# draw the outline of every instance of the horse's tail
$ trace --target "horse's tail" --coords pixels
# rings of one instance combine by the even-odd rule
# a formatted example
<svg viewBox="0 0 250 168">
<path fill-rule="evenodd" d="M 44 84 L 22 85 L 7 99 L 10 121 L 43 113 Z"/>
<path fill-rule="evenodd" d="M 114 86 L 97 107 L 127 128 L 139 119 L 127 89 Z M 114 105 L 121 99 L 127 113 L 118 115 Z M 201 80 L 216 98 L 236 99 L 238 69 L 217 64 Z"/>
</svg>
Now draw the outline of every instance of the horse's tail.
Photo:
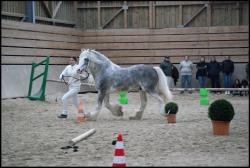
<svg viewBox="0 0 250 168">
<path fill-rule="evenodd" d="M 171 101 L 173 97 L 173 96 L 170 90 L 169 91 L 169 87 L 168 84 L 167 79 L 161 68 L 157 67 L 154 67 L 154 68 L 156 71 L 158 75 L 159 79 L 159 84 L 158 82 L 159 90 L 162 94 L 163 92 L 165 99 L 164 97 L 165 102 L 166 104 L 168 99 L 169 100 Z"/>
</svg>

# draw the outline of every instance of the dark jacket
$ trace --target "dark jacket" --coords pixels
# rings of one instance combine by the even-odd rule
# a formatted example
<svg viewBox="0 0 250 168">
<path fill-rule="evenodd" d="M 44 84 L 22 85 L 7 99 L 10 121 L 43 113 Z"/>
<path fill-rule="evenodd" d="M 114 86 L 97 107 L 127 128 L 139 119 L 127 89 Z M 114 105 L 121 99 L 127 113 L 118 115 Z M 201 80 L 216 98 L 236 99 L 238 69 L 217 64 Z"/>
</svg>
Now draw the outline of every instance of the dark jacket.
<svg viewBox="0 0 250 168">
<path fill-rule="evenodd" d="M 172 64 L 170 61 L 164 60 L 160 65 L 160 67 L 163 71 L 166 76 L 172 76 L 173 65 Z"/>
<path fill-rule="evenodd" d="M 203 62 L 196 63 L 198 64 L 196 66 L 197 70 L 196 75 L 196 79 L 198 79 L 198 76 L 207 76 L 207 62 L 206 64 L 204 60 Z"/>
<path fill-rule="evenodd" d="M 249 63 L 247 63 L 246 65 L 245 72 L 246 70 L 247 80 L 249 77 Z"/>
<path fill-rule="evenodd" d="M 220 65 L 217 61 L 210 61 L 208 64 L 207 68 L 208 74 L 209 79 L 211 76 L 218 76 L 219 78 L 220 68 L 221 70 Z"/>
<path fill-rule="evenodd" d="M 241 88 L 242 86 L 240 82 L 238 84 L 234 83 L 233 86 L 233 88 Z"/>
<path fill-rule="evenodd" d="M 179 73 L 177 68 L 173 65 L 172 77 L 174 81 L 174 82 L 175 87 L 179 78 Z"/>
<path fill-rule="evenodd" d="M 229 74 L 234 72 L 234 65 L 233 61 L 229 60 L 224 60 L 222 63 L 221 69 L 222 67 L 222 72 L 226 74 Z"/>
</svg>

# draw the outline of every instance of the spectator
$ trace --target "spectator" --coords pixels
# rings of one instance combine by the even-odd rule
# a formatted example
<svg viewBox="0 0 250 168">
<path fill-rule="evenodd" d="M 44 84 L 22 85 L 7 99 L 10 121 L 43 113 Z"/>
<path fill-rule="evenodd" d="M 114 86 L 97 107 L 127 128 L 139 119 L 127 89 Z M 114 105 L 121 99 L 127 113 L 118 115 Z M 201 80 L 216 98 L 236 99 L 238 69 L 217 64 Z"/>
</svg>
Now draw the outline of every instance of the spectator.
<svg viewBox="0 0 250 168">
<path fill-rule="evenodd" d="M 173 88 L 174 84 L 173 78 L 172 77 L 173 69 L 173 65 L 170 61 L 170 59 L 167 55 L 167 57 L 165 57 L 163 61 L 160 65 L 160 67 L 163 71 L 167 78 L 167 83 L 168 81 L 169 88 Z"/>
<path fill-rule="evenodd" d="M 230 88 L 231 86 L 232 75 L 234 71 L 234 64 L 232 60 L 231 61 L 229 56 L 226 56 L 225 60 L 222 63 L 222 68 L 221 66 L 222 70 L 224 79 L 224 87 L 226 88 Z M 230 91 L 225 91 L 225 94 L 230 94 Z"/>
<path fill-rule="evenodd" d="M 249 88 L 249 83 L 246 79 L 242 79 L 241 86 L 243 88 Z M 248 95 L 249 91 L 242 91 L 246 97 Z"/>
<path fill-rule="evenodd" d="M 247 63 L 246 66 L 245 70 L 246 72 L 246 77 L 249 82 L 249 63 Z"/>
<path fill-rule="evenodd" d="M 174 79 L 174 83 L 175 87 L 179 78 L 179 73 L 177 68 L 175 68 L 177 67 L 173 65 L 172 78 Z"/>
<path fill-rule="evenodd" d="M 181 82 L 182 88 L 186 88 L 184 89 L 187 90 L 187 88 L 191 88 L 192 76 L 192 74 L 193 64 L 191 60 L 189 60 L 189 56 L 185 56 L 184 61 L 183 59 L 180 63 L 181 80 Z M 192 93 L 191 89 L 190 91 L 189 89 L 189 93 Z M 181 91 L 181 93 L 184 93 L 184 91 Z"/>
<path fill-rule="evenodd" d="M 220 69 L 220 65 L 216 60 L 215 56 L 212 56 L 211 60 L 208 64 L 207 70 L 208 72 L 208 78 L 210 78 L 211 83 L 211 87 L 214 88 L 220 88 L 219 77 Z M 218 91 L 217 93 L 219 93 Z M 215 92 L 216 94 L 216 91 Z"/>
<path fill-rule="evenodd" d="M 197 69 L 196 78 L 199 82 L 200 88 L 205 88 L 205 85 L 207 73 L 207 65 L 205 61 L 205 58 L 203 57 L 201 57 L 200 60 L 199 64 L 198 62 L 196 67 Z"/>
<path fill-rule="evenodd" d="M 233 85 L 233 88 L 241 88 L 242 86 L 239 79 L 235 79 L 235 81 Z M 238 90 L 234 90 L 232 93 L 233 96 L 238 95 L 242 96 L 242 92 Z"/>
</svg>

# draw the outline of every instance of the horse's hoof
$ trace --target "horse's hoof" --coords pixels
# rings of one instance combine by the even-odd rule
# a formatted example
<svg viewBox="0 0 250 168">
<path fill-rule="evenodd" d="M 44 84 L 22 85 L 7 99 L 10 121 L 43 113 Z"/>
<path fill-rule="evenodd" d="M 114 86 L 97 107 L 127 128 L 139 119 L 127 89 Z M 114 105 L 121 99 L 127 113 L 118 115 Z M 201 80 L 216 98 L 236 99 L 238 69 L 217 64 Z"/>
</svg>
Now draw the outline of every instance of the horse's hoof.
<svg viewBox="0 0 250 168">
<path fill-rule="evenodd" d="M 140 120 L 142 118 L 139 118 L 135 116 L 136 117 L 132 116 L 134 117 L 129 117 L 129 120 Z"/>
<path fill-rule="evenodd" d="M 89 116 L 86 116 L 87 121 L 96 121 L 97 119 L 97 117 L 92 115 L 87 115 Z"/>
<path fill-rule="evenodd" d="M 87 121 L 96 121 L 98 119 L 94 117 L 89 117 L 88 116 Z"/>
<path fill-rule="evenodd" d="M 117 116 L 123 116 L 123 112 L 121 111 L 117 113 Z"/>
<path fill-rule="evenodd" d="M 122 107 L 120 106 L 115 106 L 114 110 L 110 112 L 115 116 L 123 116 Z"/>
</svg>

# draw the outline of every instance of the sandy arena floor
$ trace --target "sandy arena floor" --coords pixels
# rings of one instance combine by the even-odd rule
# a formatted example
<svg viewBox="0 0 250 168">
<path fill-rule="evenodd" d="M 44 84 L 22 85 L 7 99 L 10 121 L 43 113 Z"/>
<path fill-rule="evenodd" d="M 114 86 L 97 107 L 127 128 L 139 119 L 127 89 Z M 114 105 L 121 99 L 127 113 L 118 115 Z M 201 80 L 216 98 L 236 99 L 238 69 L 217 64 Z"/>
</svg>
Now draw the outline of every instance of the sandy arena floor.
<svg viewBox="0 0 250 168">
<path fill-rule="evenodd" d="M 210 119 L 207 116 L 208 106 L 200 106 L 198 92 L 191 94 L 186 93 L 180 96 L 179 92 L 174 92 L 174 100 L 179 104 L 179 111 L 177 114 L 177 123 L 169 125 L 159 113 L 159 104 L 155 99 L 148 95 L 148 103 L 142 119 L 137 121 L 132 120 L 128 120 L 128 116 L 134 114 L 135 109 L 139 108 L 140 101 L 138 92 L 134 92 L 128 94 L 128 99 L 129 103 L 126 107 L 126 112 L 122 118 L 113 116 L 104 106 L 96 121 L 88 121 L 82 124 L 76 124 L 77 111 L 69 101 L 69 117 L 66 119 L 58 119 L 56 116 L 62 111 L 61 94 L 47 96 L 47 101 L 43 102 L 39 101 L 31 101 L 25 98 L 2 100 L 1 112 L 2 118 L 2 135 L 1 140 L 2 154 L 2 166 L 112 166 L 114 147 L 111 140 L 115 140 L 118 132 L 122 132 L 124 141 L 126 161 L 128 166 L 249 166 L 249 97 L 234 97 L 227 95 L 209 95 L 210 102 L 220 98 L 225 98 L 231 102 L 235 109 L 235 116 L 230 125 L 230 136 L 216 136 L 212 135 L 212 127 Z M 72 149 L 62 150 L 61 147 L 66 146 L 68 141 L 77 136 L 91 129 L 95 127 L 96 133 L 85 140 L 78 143 L 79 151 L 74 153 Z M 94 93 L 77 95 L 84 100 L 85 110 L 91 111 L 95 108 L 97 95 Z M 111 102 L 117 102 L 118 98 L 117 94 L 111 95 Z"/>
</svg>

